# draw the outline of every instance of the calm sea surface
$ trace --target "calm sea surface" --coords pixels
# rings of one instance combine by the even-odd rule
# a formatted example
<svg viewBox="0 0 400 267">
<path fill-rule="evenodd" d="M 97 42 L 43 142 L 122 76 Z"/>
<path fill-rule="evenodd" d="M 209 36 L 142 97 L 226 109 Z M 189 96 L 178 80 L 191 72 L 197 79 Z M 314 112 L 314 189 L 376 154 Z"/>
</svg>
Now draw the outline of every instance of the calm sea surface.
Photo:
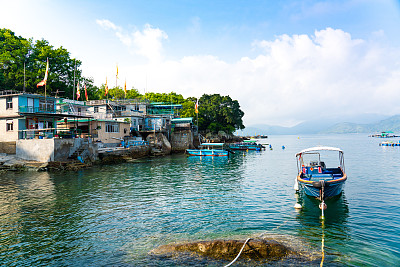
<svg viewBox="0 0 400 267">
<path fill-rule="evenodd" d="M 197 259 L 169 258 L 152 256 L 147 253 L 158 246 L 172 242 L 218 239 L 245 238 L 262 234 L 272 236 L 285 242 L 306 254 L 305 260 L 271 262 L 270 265 L 292 265 L 319 266 L 322 259 L 322 245 L 324 250 L 324 266 L 400 266 L 400 147 L 379 147 L 380 139 L 370 138 L 365 135 L 314 135 L 310 136 L 271 136 L 263 141 L 271 144 L 273 149 L 260 152 L 239 153 L 229 158 L 198 158 L 181 155 L 140 160 L 134 163 L 101 166 L 76 172 L 51 173 L 41 172 L 7 173 L 0 176 L 0 266 L 222 266 L 228 262 Z M 325 224 L 321 223 L 318 202 L 308 197 L 299 197 L 304 207 L 301 211 L 295 211 L 296 196 L 293 187 L 297 171 L 295 153 L 303 149 L 318 145 L 336 146 L 344 149 L 346 169 L 348 176 L 344 192 L 340 197 L 328 200 Z M 233 266 L 244 266 L 242 262 Z"/>
</svg>

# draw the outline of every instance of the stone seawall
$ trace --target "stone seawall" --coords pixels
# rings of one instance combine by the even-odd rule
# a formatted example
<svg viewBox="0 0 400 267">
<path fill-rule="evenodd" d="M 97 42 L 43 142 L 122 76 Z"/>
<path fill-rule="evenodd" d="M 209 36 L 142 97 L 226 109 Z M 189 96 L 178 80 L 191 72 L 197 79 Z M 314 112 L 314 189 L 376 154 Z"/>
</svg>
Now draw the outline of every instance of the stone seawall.
<svg viewBox="0 0 400 267">
<path fill-rule="evenodd" d="M 135 159 L 142 158 L 150 155 L 151 151 L 151 150 L 150 146 L 146 145 L 142 146 L 136 146 L 127 148 L 123 148 L 105 149 L 99 150 L 99 160 L 103 163 L 110 163 L 129 162 Z"/>
<path fill-rule="evenodd" d="M 16 142 L 14 141 L 10 142 L 0 142 L 0 153 L 12 154 L 16 154 Z"/>
<path fill-rule="evenodd" d="M 186 149 L 192 148 L 194 147 L 193 142 L 193 135 L 191 131 L 189 130 L 185 130 L 183 131 L 179 131 L 171 133 L 171 140 L 172 152 L 177 153 L 186 151 Z"/>
</svg>

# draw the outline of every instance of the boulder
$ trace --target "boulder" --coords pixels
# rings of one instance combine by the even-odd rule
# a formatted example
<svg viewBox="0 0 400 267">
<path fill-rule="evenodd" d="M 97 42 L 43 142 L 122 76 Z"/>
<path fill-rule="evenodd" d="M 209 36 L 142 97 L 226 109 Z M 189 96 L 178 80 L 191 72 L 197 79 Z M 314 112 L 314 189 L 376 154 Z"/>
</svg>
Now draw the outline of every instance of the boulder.
<svg viewBox="0 0 400 267">
<path fill-rule="evenodd" d="M 245 241 L 243 240 L 214 240 L 212 241 L 201 241 L 188 243 L 163 245 L 151 251 L 149 254 L 161 256 L 174 256 L 178 254 L 187 252 L 220 260 L 233 260 L 239 253 Z M 278 260 L 295 253 L 291 249 L 273 240 L 256 239 L 252 239 L 248 241 L 241 254 L 239 259 L 266 260 Z"/>
</svg>

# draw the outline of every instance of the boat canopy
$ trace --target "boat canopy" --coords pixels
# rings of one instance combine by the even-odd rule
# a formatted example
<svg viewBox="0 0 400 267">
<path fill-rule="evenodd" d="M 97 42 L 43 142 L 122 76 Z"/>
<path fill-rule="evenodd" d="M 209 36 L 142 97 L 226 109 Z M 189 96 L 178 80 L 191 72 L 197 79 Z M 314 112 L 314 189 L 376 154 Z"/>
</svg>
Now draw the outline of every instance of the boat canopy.
<svg viewBox="0 0 400 267">
<path fill-rule="evenodd" d="M 318 151 L 336 151 L 343 154 L 343 152 L 340 148 L 330 147 L 322 146 L 318 146 L 320 147 L 314 147 L 306 149 L 305 149 L 301 151 L 296 154 L 296 157 L 302 154 L 306 153 L 310 153 Z"/>
<path fill-rule="evenodd" d="M 202 143 L 201 146 L 222 146 L 225 144 L 223 143 Z"/>
</svg>

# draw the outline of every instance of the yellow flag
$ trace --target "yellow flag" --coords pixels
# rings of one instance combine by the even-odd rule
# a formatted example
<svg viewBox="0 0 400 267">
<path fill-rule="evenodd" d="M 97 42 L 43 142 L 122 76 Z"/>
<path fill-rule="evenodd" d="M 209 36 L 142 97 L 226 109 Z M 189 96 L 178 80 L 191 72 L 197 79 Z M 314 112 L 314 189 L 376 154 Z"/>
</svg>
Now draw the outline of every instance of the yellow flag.
<svg viewBox="0 0 400 267">
<path fill-rule="evenodd" d="M 118 63 L 116 66 L 116 77 L 118 80 Z"/>
<path fill-rule="evenodd" d="M 105 90 L 105 97 L 108 93 L 108 87 L 107 82 L 107 78 L 106 76 Z"/>
<path fill-rule="evenodd" d="M 125 97 L 126 98 L 127 91 L 126 86 L 126 80 L 125 78 L 125 83 L 124 87 Z"/>
<path fill-rule="evenodd" d="M 77 85 L 77 90 L 76 94 L 77 96 L 77 100 L 79 100 L 80 96 L 80 94 L 79 81 Z"/>
</svg>

